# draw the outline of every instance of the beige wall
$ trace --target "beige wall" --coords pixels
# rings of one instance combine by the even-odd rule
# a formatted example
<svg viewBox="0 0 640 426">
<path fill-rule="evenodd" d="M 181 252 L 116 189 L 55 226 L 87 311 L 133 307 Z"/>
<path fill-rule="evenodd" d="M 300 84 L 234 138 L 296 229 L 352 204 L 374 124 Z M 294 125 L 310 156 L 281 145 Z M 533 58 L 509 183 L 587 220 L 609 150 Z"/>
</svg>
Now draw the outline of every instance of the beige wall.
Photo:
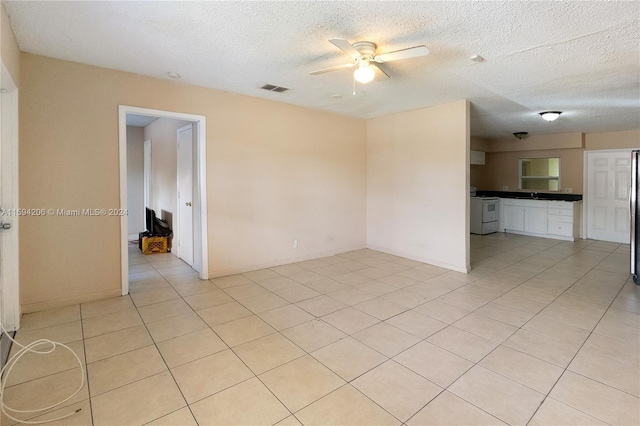
<svg viewBox="0 0 640 426">
<path fill-rule="evenodd" d="M 118 109 L 119 104 L 202 115 L 207 119 L 207 159 L 209 272 L 215 276 L 363 247 L 366 243 L 366 122 L 359 120 L 279 103 L 22 53 L 22 82 L 20 109 L 20 195 L 22 208 L 119 208 Z M 23 217 L 20 240 L 21 303 L 24 312 L 117 295 L 120 291 L 120 222 L 118 217 L 47 217 Z M 299 239 L 299 249 L 292 249 L 293 238 Z"/>
<path fill-rule="evenodd" d="M 568 133 L 533 136 L 519 141 L 513 138 L 489 140 L 486 147 L 486 166 L 471 166 L 471 184 L 482 190 L 502 190 L 504 186 L 508 186 L 509 190 L 517 191 L 519 186 L 518 163 L 518 158 L 553 157 L 561 157 L 561 191 L 565 192 L 567 188 L 571 188 L 573 193 L 583 194 L 583 166 L 585 149 L 590 150 L 598 150 L 636 148 L 640 148 L 640 130 L 594 133 Z"/>
<path fill-rule="evenodd" d="M 118 138 L 118 104 L 203 115 L 207 117 L 207 185 L 209 268 L 212 277 L 363 247 L 368 243 L 373 247 L 459 270 L 468 269 L 468 152 L 470 148 L 468 106 L 465 101 L 375 119 L 368 122 L 269 101 L 22 53 L 21 59 L 20 140 L 20 195 L 22 208 L 87 209 L 119 207 Z M 119 219 L 115 217 L 22 217 L 20 241 L 21 303 L 24 312 L 113 296 L 120 293 Z M 528 155 L 549 155 L 560 150 L 563 157 L 563 186 L 580 187 L 582 148 L 528 151 Z M 500 175 L 503 164 L 513 164 L 512 153 L 487 152 L 487 164 L 477 178 L 488 185 L 518 185 Z M 585 136 L 588 145 L 604 149 L 637 142 L 638 131 Z M 298 238 L 300 248 L 292 250 L 291 241 Z"/>
<path fill-rule="evenodd" d="M 143 150 L 144 132 L 144 128 L 141 127 L 127 126 L 127 197 L 128 219 L 128 235 L 135 235 L 145 230 L 144 213 L 143 202 L 144 204 L 144 154 Z"/>
<path fill-rule="evenodd" d="M 0 55 L 2 62 L 6 67 L 10 74 L 13 81 L 16 86 L 20 87 L 20 52 L 14 35 L 10 25 L 4 5 L 0 4 Z"/>
<path fill-rule="evenodd" d="M 583 186 L 583 149 L 557 149 L 553 150 L 511 152 L 486 152 L 485 166 L 472 166 L 471 184 L 482 190 L 494 190 L 499 191 L 503 190 L 503 186 L 508 186 L 508 191 L 519 191 L 519 182 L 518 159 L 523 158 L 560 157 L 560 167 L 561 171 L 560 182 L 560 190 L 564 193 L 566 188 L 571 188 L 573 193 L 581 194 Z"/>
<path fill-rule="evenodd" d="M 491 149 L 489 147 L 490 141 L 484 138 L 470 137 L 470 148 L 471 150 L 480 151 L 487 151 Z"/>
<path fill-rule="evenodd" d="M 152 150 L 152 207 L 155 211 L 158 217 L 165 218 L 162 213 L 163 210 L 170 213 L 171 217 L 175 218 L 177 207 L 177 129 L 190 124 L 190 122 L 164 118 L 155 121 L 144 128 L 144 140 L 151 140 Z M 175 230 L 175 223 L 170 223 L 171 228 Z"/>
<path fill-rule="evenodd" d="M 482 165 L 470 165 L 470 185 L 475 186 L 479 189 L 478 183 L 483 176 L 484 166 Z M 484 138 L 470 137 L 470 149 L 472 150 L 485 152 L 489 150 L 489 145 L 490 141 Z"/>
<path fill-rule="evenodd" d="M 631 148 L 636 149 L 640 149 L 640 130 L 631 130 L 629 131 L 595 133 L 588 133 L 585 137 L 585 149 L 590 150 L 623 149 Z"/>
<path fill-rule="evenodd" d="M 367 120 L 367 231 L 368 245 L 372 248 L 460 271 L 467 271 L 469 267 L 468 248 L 468 179 L 470 142 L 469 137 L 469 105 L 466 100 L 453 103 Z"/>
<path fill-rule="evenodd" d="M 584 134 L 579 132 L 565 133 L 538 135 L 529 136 L 520 140 L 514 137 L 488 140 L 486 151 L 492 152 L 529 151 L 535 151 L 578 148 L 584 148 Z"/>
</svg>

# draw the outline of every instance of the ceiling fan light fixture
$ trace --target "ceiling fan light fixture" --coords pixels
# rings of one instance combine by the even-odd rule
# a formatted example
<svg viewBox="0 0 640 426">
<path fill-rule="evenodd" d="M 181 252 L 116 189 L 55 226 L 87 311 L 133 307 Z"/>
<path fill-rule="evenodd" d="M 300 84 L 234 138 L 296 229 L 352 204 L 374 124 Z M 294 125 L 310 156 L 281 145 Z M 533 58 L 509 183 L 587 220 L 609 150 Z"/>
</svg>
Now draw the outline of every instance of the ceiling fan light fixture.
<svg viewBox="0 0 640 426">
<path fill-rule="evenodd" d="M 361 83 L 365 84 L 370 82 L 374 79 L 375 75 L 375 70 L 371 67 L 367 61 L 361 61 L 358 66 L 358 67 L 354 72 L 354 76 L 355 80 Z"/>
<path fill-rule="evenodd" d="M 539 113 L 541 117 L 545 120 L 549 122 L 556 120 L 562 113 L 561 111 L 547 111 Z"/>
</svg>

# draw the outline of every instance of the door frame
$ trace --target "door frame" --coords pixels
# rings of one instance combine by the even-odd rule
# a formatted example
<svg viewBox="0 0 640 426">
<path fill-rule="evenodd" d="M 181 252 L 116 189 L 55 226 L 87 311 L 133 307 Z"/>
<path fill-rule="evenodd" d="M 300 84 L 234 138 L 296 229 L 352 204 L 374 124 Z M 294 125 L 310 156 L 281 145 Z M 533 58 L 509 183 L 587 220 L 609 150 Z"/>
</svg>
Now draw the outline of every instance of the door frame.
<svg viewBox="0 0 640 426">
<path fill-rule="evenodd" d="M 18 199 L 19 195 L 18 190 L 18 148 L 18 108 L 19 90 L 4 63 L 1 63 L 0 80 L 2 91 L 1 100 L 3 109 L 0 128 L 2 142 L 0 146 L 1 151 L 0 158 L 2 170 L 2 208 L 12 209 L 19 208 Z M 12 253 L 12 257 L 2 256 L 0 272 L 3 286 L 0 290 L 2 298 L 2 321 L 4 328 L 8 331 L 14 331 L 20 328 L 19 277 L 19 219 L 18 215 L 6 216 L 6 220 L 11 224 L 11 228 L 3 231 L 1 248 L 2 253 Z"/>
<path fill-rule="evenodd" d="M 589 199 L 588 193 L 589 161 L 589 155 L 597 153 L 605 153 L 628 152 L 629 156 L 633 148 L 623 148 L 621 149 L 586 150 L 584 151 L 583 164 L 584 164 L 583 171 L 583 195 L 582 218 L 582 235 L 584 239 L 589 239 L 588 228 L 588 215 Z"/>
<path fill-rule="evenodd" d="M 127 209 L 127 161 L 126 128 L 126 117 L 127 113 L 188 121 L 194 122 L 197 133 L 197 137 L 195 146 L 197 175 L 199 186 L 194 195 L 200 199 L 199 218 L 200 232 L 196 234 L 200 237 L 201 257 L 201 268 L 199 275 L 201 279 L 208 279 L 208 249 L 206 167 L 206 116 L 136 107 L 125 105 L 118 105 L 119 123 L 119 157 L 120 179 L 120 209 Z M 120 220 L 121 232 L 121 268 L 122 296 L 129 293 L 128 266 L 128 220 L 126 215 L 122 215 Z"/>
</svg>

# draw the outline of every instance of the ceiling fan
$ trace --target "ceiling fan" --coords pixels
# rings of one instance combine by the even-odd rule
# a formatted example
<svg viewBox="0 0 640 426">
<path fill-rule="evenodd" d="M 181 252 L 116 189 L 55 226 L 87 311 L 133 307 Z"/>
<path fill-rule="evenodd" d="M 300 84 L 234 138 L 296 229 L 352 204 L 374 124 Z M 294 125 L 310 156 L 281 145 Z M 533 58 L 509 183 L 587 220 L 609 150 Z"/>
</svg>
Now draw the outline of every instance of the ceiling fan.
<svg viewBox="0 0 640 426">
<path fill-rule="evenodd" d="M 362 41 L 351 44 L 347 40 L 335 38 L 328 40 L 334 45 L 350 56 L 353 62 L 322 69 L 309 73 L 312 75 L 317 75 L 338 70 L 357 67 L 354 73 L 354 79 L 361 83 L 367 83 L 371 81 L 375 78 L 380 79 L 388 79 L 389 77 L 377 64 L 429 55 L 429 50 L 426 46 L 422 45 L 400 50 L 380 54 L 376 54 L 376 44 L 368 41 Z"/>
</svg>

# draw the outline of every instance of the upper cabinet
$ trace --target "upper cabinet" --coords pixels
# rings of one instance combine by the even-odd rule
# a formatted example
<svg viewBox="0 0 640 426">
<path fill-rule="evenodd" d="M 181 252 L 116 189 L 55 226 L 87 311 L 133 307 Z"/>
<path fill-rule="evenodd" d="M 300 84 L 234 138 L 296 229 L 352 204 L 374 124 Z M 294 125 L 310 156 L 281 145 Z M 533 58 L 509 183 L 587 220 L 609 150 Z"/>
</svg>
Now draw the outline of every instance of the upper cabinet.
<svg viewBox="0 0 640 426">
<path fill-rule="evenodd" d="M 473 165 L 485 165 L 485 152 L 481 151 L 477 151 L 471 150 L 470 153 L 470 164 Z"/>
</svg>

